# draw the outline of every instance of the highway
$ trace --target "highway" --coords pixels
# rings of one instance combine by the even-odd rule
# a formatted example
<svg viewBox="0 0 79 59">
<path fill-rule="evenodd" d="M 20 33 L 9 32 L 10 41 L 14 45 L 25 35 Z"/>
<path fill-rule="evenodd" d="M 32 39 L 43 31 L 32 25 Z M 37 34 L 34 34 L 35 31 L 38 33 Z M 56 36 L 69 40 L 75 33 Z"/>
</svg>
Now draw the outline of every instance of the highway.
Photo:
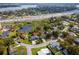
<svg viewBox="0 0 79 59">
<path fill-rule="evenodd" d="M 63 12 L 59 13 L 47 14 L 39 15 L 35 16 L 31 16 L 27 18 L 14 19 L 4 19 L 6 20 L 2 19 L 1 18 L 0 23 L 4 23 L 5 21 L 5 23 L 10 22 L 16 22 L 29 21 L 40 20 L 52 17 L 57 17 L 61 16 L 70 15 L 75 13 L 79 13 L 79 10 L 75 10 L 73 11 Z"/>
</svg>

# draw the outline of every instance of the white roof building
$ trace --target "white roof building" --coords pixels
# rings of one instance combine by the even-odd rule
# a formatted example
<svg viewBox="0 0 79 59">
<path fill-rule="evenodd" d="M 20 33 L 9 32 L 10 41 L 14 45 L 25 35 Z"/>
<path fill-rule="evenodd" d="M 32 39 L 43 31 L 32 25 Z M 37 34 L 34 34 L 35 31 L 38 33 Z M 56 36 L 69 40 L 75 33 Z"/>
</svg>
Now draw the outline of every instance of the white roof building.
<svg viewBox="0 0 79 59">
<path fill-rule="evenodd" d="M 69 22 L 63 21 L 63 25 L 69 25 Z"/>
<path fill-rule="evenodd" d="M 79 44 L 79 38 L 76 38 L 74 41 Z"/>
<path fill-rule="evenodd" d="M 35 40 L 31 42 L 33 43 L 31 44 L 35 45 L 36 44 Z"/>
<path fill-rule="evenodd" d="M 69 35 L 72 36 L 77 36 L 75 33 L 71 32 L 69 32 Z"/>
<path fill-rule="evenodd" d="M 49 49 L 47 48 L 43 48 L 45 49 L 42 49 L 36 53 L 38 53 L 38 55 L 51 55 L 51 53 Z"/>
<path fill-rule="evenodd" d="M 74 25 L 74 29 L 75 28 L 79 29 L 77 25 Z"/>
</svg>

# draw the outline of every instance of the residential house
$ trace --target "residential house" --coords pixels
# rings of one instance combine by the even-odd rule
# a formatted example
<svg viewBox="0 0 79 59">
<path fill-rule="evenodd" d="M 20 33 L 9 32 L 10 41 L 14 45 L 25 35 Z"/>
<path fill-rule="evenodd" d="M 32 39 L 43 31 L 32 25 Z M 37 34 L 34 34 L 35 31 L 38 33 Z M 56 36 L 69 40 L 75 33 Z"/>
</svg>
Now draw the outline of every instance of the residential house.
<svg viewBox="0 0 79 59">
<path fill-rule="evenodd" d="M 70 22 L 64 21 L 62 22 L 64 26 L 69 25 L 69 23 Z"/>
<path fill-rule="evenodd" d="M 57 48 L 59 50 L 63 49 L 62 48 L 59 43 L 60 42 L 55 41 L 51 43 L 51 47 L 53 48 Z"/>
<path fill-rule="evenodd" d="M 75 40 L 74 38 L 74 42 L 77 44 L 79 44 L 79 38 L 76 38 Z"/>
<path fill-rule="evenodd" d="M 32 44 L 36 44 L 36 40 L 40 39 L 39 38 L 39 36 L 35 35 L 33 36 L 32 36 L 30 41 L 32 41 Z"/>
<path fill-rule="evenodd" d="M 34 40 L 40 39 L 39 38 L 39 36 L 35 35 L 31 37 L 31 41 Z"/>
<path fill-rule="evenodd" d="M 69 32 L 69 36 L 77 36 L 75 33 L 71 32 Z"/>
<path fill-rule="evenodd" d="M 4 31 L 1 36 L 3 38 L 5 38 L 9 35 L 9 31 Z"/>
<path fill-rule="evenodd" d="M 77 27 L 72 27 L 68 30 L 70 30 L 74 32 L 79 32 L 79 28 Z"/>
<path fill-rule="evenodd" d="M 65 55 L 69 55 L 68 51 L 66 50 L 68 49 L 64 49 L 63 52 Z"/>
<path fill-rule="evenodd" d="M 38 55 L 51 55 L 51 53 L 49 49 L 48 48 L 44 48 L 37 52 Z"/>
</svg>

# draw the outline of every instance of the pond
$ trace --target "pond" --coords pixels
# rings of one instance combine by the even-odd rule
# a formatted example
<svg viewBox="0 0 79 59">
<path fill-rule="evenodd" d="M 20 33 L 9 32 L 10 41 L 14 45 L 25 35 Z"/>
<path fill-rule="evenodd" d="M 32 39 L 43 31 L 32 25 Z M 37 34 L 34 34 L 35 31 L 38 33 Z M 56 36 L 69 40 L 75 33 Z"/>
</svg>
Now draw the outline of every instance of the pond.
<svg viewBox="0 0 79 59">
<path fill-rule="evenodd" d="M 17 31 L 22 32 L 27 32 L 31 30 L 32 28 L 32 26 L 24 26 Z"/>
</svg>

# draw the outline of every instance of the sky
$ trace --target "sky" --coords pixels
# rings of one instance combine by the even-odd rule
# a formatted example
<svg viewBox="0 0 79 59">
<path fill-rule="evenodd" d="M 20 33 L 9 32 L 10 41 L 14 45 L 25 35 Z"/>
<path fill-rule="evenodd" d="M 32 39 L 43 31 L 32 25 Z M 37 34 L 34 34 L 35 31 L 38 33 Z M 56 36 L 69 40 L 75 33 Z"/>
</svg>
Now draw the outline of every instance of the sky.
<svg viewBox="0 0 79 59">
<path fill-rule="evenodd" d="M 79 0 L 0 0 L 0 3 L 78 3 L 79 1 Z"/>
</svg>

